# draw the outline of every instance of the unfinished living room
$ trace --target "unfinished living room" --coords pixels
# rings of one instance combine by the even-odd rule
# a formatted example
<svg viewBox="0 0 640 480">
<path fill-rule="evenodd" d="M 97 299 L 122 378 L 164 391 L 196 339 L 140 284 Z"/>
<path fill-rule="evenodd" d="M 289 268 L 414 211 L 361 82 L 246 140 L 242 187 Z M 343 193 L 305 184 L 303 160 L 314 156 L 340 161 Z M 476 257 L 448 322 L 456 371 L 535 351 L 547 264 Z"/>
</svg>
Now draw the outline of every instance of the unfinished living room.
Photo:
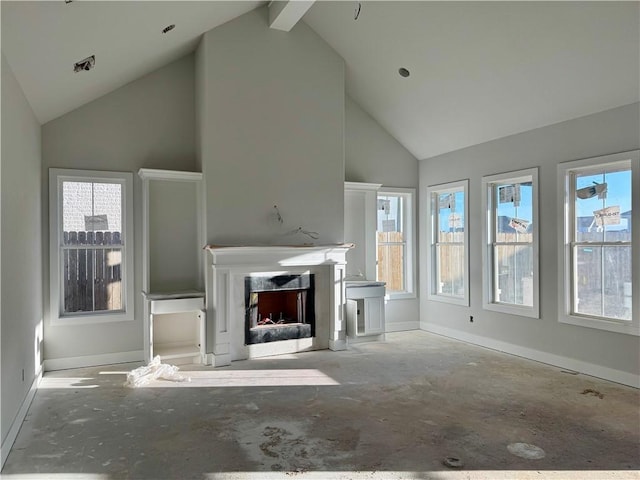
<svg viewBox="0 0 640 480">
<path fill-rule="evenodd" d="M 640 475 L 640 6 L 637 2 L 225 1 L 2 1 L 0 256 L 0 472 L 10 480 L 221 479 L 637 479 Z"/>
</svg>

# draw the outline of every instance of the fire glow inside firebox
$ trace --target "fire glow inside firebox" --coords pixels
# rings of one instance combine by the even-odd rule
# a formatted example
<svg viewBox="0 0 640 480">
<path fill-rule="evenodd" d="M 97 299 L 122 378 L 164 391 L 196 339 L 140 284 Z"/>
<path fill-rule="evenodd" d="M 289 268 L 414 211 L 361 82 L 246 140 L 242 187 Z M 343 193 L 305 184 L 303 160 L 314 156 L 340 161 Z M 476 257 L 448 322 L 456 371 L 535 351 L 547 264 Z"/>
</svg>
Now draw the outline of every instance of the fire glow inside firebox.
<svg viewBox="0 0 640 480">
<path fill-rule="evenodd" d="M 314 274 L 291 275 L 263 276 L 245 276 L 245 341 L 247 345 L 302 338 L 315 337 Z"/>
</svg>

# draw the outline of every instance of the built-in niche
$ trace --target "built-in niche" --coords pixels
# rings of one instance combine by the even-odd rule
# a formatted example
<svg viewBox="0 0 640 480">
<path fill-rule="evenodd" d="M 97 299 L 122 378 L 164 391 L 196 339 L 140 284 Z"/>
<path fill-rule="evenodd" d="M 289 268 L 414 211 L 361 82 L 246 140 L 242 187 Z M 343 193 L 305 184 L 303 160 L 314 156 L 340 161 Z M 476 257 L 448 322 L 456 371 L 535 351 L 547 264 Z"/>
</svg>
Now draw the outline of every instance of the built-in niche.
<svg viewBox="0 0 640 480">
<path fill-rule="evenodd" d="M 202 363 L 205 358 L 205 315 L 203 261 L 202 245 L 204 245 L 202 218 L 202 173 L 148 169 L 140 169 L 139 174 L 142 181 L 143 223 L 143 270 L 142 281 L 144 301 L 143 324 L 145 361 L 149 361 L 158 354 L 163 361 L 169 360 L 173 363 Z"/>
<path fill-rule="evenodd" d="M 286 340 L 315 337 L 315 290 L 313 274 L 289 274 L 270 276 L 245 276 L 245 344 L 249 345 Z"/>
</svg>

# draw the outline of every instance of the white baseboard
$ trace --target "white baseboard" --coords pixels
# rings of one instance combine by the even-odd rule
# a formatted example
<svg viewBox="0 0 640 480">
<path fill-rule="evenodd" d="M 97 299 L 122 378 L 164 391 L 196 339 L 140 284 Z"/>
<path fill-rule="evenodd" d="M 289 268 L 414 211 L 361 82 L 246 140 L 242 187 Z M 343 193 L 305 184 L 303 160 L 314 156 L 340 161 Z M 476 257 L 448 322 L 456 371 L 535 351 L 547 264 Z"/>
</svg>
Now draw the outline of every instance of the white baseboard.
<svg viewBox="0 0 640 480">
<path fill-rule="evenodd" d="M 17 437 L 23 422 L 42 378 L 43 366 L 41 365 L 38 373 L 34 379 L 27 394 L 24 399 L 18 412 L 12 423 L 8 433 L 0 448 L 0 471 L 1 471 L 12 447 Z"/>
<path fill-rule="evenodd" d="M 397 322 L 387 322 L 385 325 L 385 329 L 387 333 L 403 331 L 416 330 L 420 329 L 420 322 L 417 320 L 413 321 Z"/>
<path fill-rule="evenodd" d="M 48 371 L 63 370 L 68 369 L 103 365 L 143 361 L 144 357 L 144 350 L 138 350 L 136 351 L 123 352 L 115 353 L 63 358 L 53 359 L 46 359 L 44 362 L 44 370 Z"/>
<path fill-rule="evenodd" d="M 640 377 L 630 373 L 578 360 L 504 342 L 428 323 L 421 323 L 421 329 L 430 332 L 484 347 L 558 367 L 574 371 L 640 389 Z"/>
</svg>

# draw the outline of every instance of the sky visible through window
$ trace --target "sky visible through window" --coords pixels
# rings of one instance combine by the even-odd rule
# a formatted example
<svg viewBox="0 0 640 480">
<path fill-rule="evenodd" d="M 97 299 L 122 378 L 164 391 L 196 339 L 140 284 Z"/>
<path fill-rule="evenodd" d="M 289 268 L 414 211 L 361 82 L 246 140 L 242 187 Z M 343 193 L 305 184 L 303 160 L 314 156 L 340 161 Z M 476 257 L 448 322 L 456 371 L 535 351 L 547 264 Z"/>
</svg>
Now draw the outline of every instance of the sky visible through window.
<svg viewBox="0 0 640 480">
<path fill-rule="evenodd" d="M 622 215 L 631 210 L 631 169 L 616 171 L 609 173 L 594 173 L 576 175 L 576 190 L 601 184 L 607 183 L 606 192 L 603 199 L 596 195 L 587 199 L 576 198 L 575 208 L 577 217 L 582 217 L 593 218 L 595 211 L 608 207 L 619 206 L 620 215 Z M 620 223 L 616 225 L 604 225 L 605 231 L 625 230 L 629 227 L 627 218 L 620 218 Z"/>
<path fill-rule="evenodd" d="M 438 221 L 439 231 L 444 232 L 459 232 L 464 231 L 464 221 L 465 217 L 464 204 L 464 192 L 460 191 L 456 192 L 440 194 L 438 204 Z"/>
</svg>

